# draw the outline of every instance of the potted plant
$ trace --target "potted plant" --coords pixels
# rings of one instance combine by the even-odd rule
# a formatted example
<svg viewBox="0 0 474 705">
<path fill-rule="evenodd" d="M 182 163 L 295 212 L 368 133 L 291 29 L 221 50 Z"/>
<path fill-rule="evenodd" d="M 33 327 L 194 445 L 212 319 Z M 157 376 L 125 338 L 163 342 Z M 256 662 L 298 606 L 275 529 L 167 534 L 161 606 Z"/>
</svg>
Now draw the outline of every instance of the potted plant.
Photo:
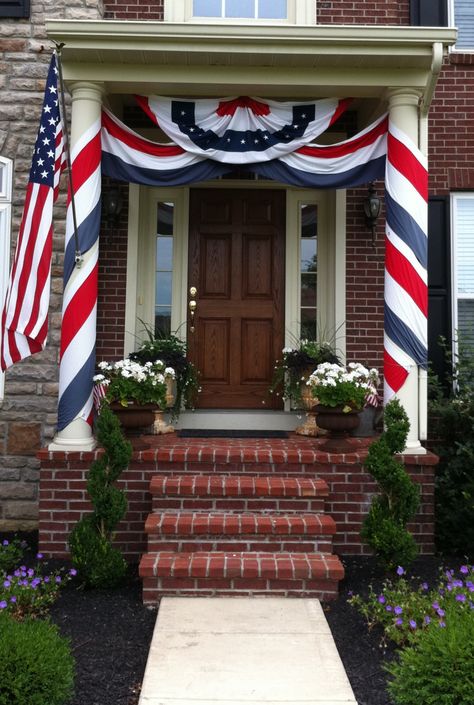
<svg viewBox="0 0 474 705">
<path fill-rule="evenodd" d="M 148 337 L 140 346 L 137 351 L 130 354 L 130 358 L 142 364 L 159 361 L 174 369 L 175 392 L 173 404 L 170 408 L 172 420 L 177 418 L 182 408 L 193 408 L 196 396 L 199 390 L 198 375 L 195 367 L 186 357 L 186 343 L 173 333 L 169 334 L 154 335 L 150 328 L 145 325 L 145 330 Z"/>
<path fill-rule="evenodd" d="M 281 394 L 284 400 L 289 400 L 293 408 L 301 408 L 306 405 L 305 401 L 307 388 L 306 383 L 311 373 L 322 363 L 339 363 L 339 360 L 331 343 L 325 341 L 321 342 L 315 340 L 297 339 L 294 347 L 285 347 L 282 351 L 282 359 L 277 361 L 275 366 L 272 384 L 270 389 L 272 393 Z"/>
<path fill-rule="evenodd" d="M 94 385 L 94 395 L 96 400 L 101 399 L 110 405 L 111 409 L 115 412 L 123 428 L 127 430 L 132 435 L 136 435 L 142 428 L 152 425 L 155 415 L 155 410 L 166 408 L 166 400 L 168 381 L 175 378 L 175 370 L 161 361 L 141 363 L 130 359 L 125 359 L 115 362 L 100 362 L 98 366 L 100 372 L 93 377 Z M 135 442 L 134 447 L 138 447 Z"/>
<path fill-rule="evenodd" d="M 377 389 L 379 378 L 377 370 L 373 368 L 369 369 L 358 363 L 351 363 L 346 367 L 339 364 L 321 363 L 309 377 L 307 383 L 313 397 L 317 402 L 315 408 L 319 425 L 331 432 L 331 438 L 320 448 L 330 451 L 342 452 L 352 449 L 346 438 L 347 434 L 357 428 L 359 421 L 359 413 L 373 398 L 377 398 Z"/>
</svg>

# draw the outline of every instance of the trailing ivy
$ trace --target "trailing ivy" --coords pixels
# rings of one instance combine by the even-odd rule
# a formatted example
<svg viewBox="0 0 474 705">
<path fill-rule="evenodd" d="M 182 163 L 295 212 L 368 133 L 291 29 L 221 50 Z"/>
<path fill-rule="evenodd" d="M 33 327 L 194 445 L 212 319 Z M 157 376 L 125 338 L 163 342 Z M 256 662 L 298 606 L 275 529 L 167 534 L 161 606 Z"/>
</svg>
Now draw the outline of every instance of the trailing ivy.
<svg viewBox="0 0 474 705">
<path fill-rule="evenodd" d="M 385 408 L 384 417 L 385 429 L 381 436 L 369 448 L 365 466 L 380 488 L 380 494 L 373 499 L 371 507 L 362 527 L 361 536 L 364 541 L 369 544 L 385 567 L 392 569 L 399 565 L 407 565 L 415 558 L 418 549 L 413 537 L 406 528 L 407 523 L 414 517 L 420 502 L 418 486 L 414 484 L 401 462 L 394 457 L 395 453 L 400 453 L 404 450 L 409 429 L 409 422 L 406 413 L 398 400 L 392 400 Z"/>
<path fill-rule="evenodd" d="M 117 584 L 124 578 L 127 568 L 126 563 L 120 551 L 112 545 L 115 528 L 126 513 L 127 503 L 125 493 L 114 485 L 123 470 L 128 466 L 132 451 L 130 443 L 125 440 L 120 430 L 119 422 L 107 404 L 103 404 L 97 421 L 97 436 L 99 443 L 104 449 L 104 454 L 92 464 L 89 473 L 87 488 L 93 507 L 93 512 L 80 520 L 71 532 L 69 539 L 72 560 L 84 585 L 90 587 L 110 587 Z"/>
</svg>

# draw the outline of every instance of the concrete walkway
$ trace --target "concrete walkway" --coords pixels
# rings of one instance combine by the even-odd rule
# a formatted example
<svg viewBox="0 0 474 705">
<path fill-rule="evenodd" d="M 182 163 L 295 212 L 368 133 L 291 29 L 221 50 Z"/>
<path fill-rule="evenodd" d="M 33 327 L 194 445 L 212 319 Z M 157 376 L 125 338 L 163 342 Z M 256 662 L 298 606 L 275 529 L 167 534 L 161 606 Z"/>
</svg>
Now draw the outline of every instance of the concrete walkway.
<svg viewBox="0 0 474 705">
<path fill-rule="evenodd" d="M 357 705 L 319 601 L 314 599 L 256 598 L 190 598 L 168 597 L 161 601 L 145 674 L 139 705 Z"/>
</svg>

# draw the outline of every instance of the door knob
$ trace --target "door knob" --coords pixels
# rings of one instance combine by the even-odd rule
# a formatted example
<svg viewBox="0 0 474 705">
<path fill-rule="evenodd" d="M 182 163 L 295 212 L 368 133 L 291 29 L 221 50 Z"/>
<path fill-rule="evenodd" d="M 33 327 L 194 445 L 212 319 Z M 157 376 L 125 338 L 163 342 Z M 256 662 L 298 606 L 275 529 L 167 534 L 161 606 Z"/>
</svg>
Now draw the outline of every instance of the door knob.
<svg viewBox="0 0 474 705">
<path fill-rule="evenodd" d="M 195 312 L 197 307 L 197 303 L 195 299 L 191 299 L 188 304 L 190 313 L 190 331 L 193 332 L 195 331 L 194 322 Z M 191 288 L 194 289 L 194 287 Z"/>
</svg>

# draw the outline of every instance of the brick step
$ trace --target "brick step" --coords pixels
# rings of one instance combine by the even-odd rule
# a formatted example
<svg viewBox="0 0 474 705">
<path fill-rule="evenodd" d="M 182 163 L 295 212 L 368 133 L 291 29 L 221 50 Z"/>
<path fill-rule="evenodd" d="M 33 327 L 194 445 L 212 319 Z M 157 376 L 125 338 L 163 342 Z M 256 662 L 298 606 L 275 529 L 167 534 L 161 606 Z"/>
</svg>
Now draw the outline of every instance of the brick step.
<svg viewBox="0 0 474 705">
<path fill-rule="evenodd" d="M 240 512 L 245 511 L 324 512 L 324 502 L 329 493 L 329 488 L 326 482 L 319 479 L 299 477 L 290 477 L 226 475 L 183 475 L 179 476 L 154 476 L 150 485 L 153 510 L 178 509 L 213 510 L 222 510 Z"/>
<path fill-rule="evenodd" d="M 293 552 L 332 552 L 332 538 L 336 531 L 336 526 L 332 517 L 324 514 L 295 514 L 291 515 L 214 513 L 204 512 L 151 513 L 146 520 L 145 531 L 148 536 L 148 551 L 259 551 L 272 552 L 276 551 Z"/>
<path fill-rule="evenodd" d="M 147 605 L 155 605 L 160 597 L 167 595 L 225 596 L 248 595 L 258 595 L 298 597 L 315 597 L 325 600 L 337 598 L 338 583 L 344 576 L 344 569 L 338 557 L 332 554 L 312 553 L 212 552 L 196 552 L 180 553 L 163 551 L 144 554 L 140 562 L 139 573 L 143 581 L 143 602 Z"/>
</svg>

